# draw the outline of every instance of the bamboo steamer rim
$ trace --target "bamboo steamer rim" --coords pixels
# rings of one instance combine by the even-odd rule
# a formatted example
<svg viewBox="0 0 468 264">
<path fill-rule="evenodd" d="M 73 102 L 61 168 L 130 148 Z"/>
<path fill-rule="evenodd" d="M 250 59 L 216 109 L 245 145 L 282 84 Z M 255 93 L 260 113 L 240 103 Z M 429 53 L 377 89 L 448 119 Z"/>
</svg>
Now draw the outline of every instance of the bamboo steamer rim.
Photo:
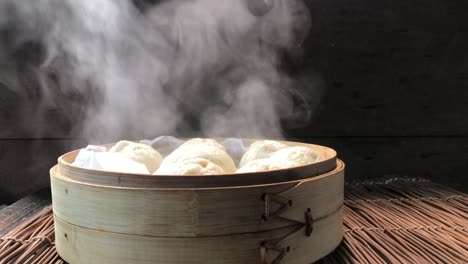
<svg viewBox="0 0 468 264">
<path fill-rule="evenodd" d="M 226 186 L 204 187 L 131 187 L 127 186 L 107 185 L 103 185 L 95 182 L 83 181 L 79 181 L 74 177 L 70 178 L 65 176 L 60 173 L 60 169 L 58 165 L 53 166 L 50 170 L 50 175 L 55 178 L 78 183 L 82 185 L 102 188 L 117 189 L 133 190 L 150 191 L 150 190 L 157 191 L 182 191 L 186 190 L 193 191 L 226 190 L 230 189 L 251 188 L 259 188 L 276 186 L 283 185 L 287 186 L 291 185 L 296 186 L 309 182 L 316 181 L 329 177 L 341 172 L 345 169 L 345 164 L 341 159 L 336 159 L 336 167 L 331 171 L 319 175 L 297 180 L 288 181 L 284 182 L 280 182 L 260 184 L 240 186 Z M 285 188 L 289 189 L 290 187 Z"/>
<path fill-rule="evenodd" d="M 317 162 L 311 164 L 283 169 L 248 173 L 225 174 L 219 175 L 198 175 L 194 176 L 178 175 L 155 175 L 124 173 L 87 169 L 71 165 L 81 149 L 76 150 L 66 153 L 58 158 L 58 165 L 51 168 L 51 175 L 58 175 L 79 182 L 99 186 L 132 188 L 139 189 L 169 189 L 174 190 L 185 189 L 195 189 L 199 190 L 204 189 L 232 188 L 250 186 L 258 186 L 276 184 L 283 184 L 289 182 L 295 182 L 316 177 L 335 170 L 340 163 L 337 162 L 336 151 L 328 147 L 319 145 L 288 141 L 278 141 L 290 146 L 300 146 L 307 147 L 319 152 L 319 157 Z M 255 140 L 245 139 L 242 141 L 251 143 Z"/>
</svg>

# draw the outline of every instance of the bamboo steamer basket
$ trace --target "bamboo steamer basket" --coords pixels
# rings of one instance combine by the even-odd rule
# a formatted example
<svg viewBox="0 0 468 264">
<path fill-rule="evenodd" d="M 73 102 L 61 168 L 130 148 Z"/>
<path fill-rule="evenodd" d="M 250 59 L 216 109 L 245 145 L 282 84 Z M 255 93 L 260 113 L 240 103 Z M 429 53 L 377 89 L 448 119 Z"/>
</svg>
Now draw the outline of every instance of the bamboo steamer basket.
<svg viewBox="0 0 468 264">
<path fill-rule="evenodd" d="M 320 153 L 318 162 L 309 165 L 274 171 L 228 175 L 202 176 L 141 175 L 84 169 L 70 165 L 80 150 L 72 151 L 58 158 L 58 163 L 50 172 L 55 227 L 56 247 L 60 256 L 70 264 L 89 263 L 183 263 L 276 264 L 280 263 L 297 264 L 311 263 L 323 257 L 335 249 L 342 240 L 342 214 L 344 179 L 344 163 L 336 157 L 336 152 L 329 148 L 316 145 L 283 141 L 290 146 L 305 146 L 316 150 Z"/>
</svg>

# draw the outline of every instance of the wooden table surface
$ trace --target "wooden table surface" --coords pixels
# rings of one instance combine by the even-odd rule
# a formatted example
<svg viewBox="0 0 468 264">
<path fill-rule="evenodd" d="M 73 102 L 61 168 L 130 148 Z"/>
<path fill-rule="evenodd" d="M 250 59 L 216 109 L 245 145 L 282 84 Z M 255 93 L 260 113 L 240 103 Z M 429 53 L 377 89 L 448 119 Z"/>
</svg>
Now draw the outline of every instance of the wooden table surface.
<svg viewBox="0 0 468 264">
<path fill-rule="evenodd" d="M 0 237 L 3 236 L 35 215 L 46 207 L 50 205 L 52 201 L 51 198 L 50 189 L 46 188 L 25 197 L 10 205 L 0 209 Z"/>
</svg>

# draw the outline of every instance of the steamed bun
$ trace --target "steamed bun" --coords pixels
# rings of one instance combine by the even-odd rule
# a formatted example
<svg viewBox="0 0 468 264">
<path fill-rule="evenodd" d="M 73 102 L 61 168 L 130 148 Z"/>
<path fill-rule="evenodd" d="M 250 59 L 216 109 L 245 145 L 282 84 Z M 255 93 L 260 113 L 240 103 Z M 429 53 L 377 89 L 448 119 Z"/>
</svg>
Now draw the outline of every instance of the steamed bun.
<svg viewBox="0 0 468 264">
<path fill-rule="evenodd" d="M 212 162 L 206 159 L 200 158 L 194 158 L 190 159 L 187 159 L 180 162 L 159 168 L 154 174 L 165 175 L 213 175 L 226 173 L 223 169 L 215 163 Z"/>
<path fill-rule="evenodd" d="M 287 161 L 296 164 L 295 166 L 305 165 L 312 163 L 316 161 L 318 157 L 318 153 L 310 148 L 298 146 L 292 146 L 294 147 L 289 147 L 281 149 L 275 152 L 270 158 L 273 161 Z"/>
<path fill-rule="evenodd" d="M 221 149 L 225 151 L 225 148 L 219 143 L 216 140 L 207 138 L 194 138 L 189 140 L 188 140 L 182 144 L 179 148 L 180 149 L 188 148 L 192 148 L 203 145 L 204 146 L 208 146 L 217 148 Z"/>
<path fill-rule="evenodd" d="M 151 175 L 157 169 L 158 169 L 162 161 L 162 157 L 159 152 L 152 148 L 151 146 L 124 140 L 115 144 L 108 152 L 115 152 L 122 153 L 134 161 L 145 165 Z"/>
<path fill-rule="evenodd" d="M 288 145 L 282 143 L 277 141 L 269 140 L 263 140 L 261 141 L 256 141 L 250 145 L 249 149 L 246 152 L 243 156 L 240 162 L 239 166 L 242 167 L 248 163 L 255 160 L 269 158 L 274 153 L 279 150 L 288 147 Z"/>
<path fill-rule="evenodd" d="M 296 166 L 295 165 L 295 163 L 286 160 L 280 161 L 275 161 L 270 158 L 266 158 L 268 159 L 261 159 L 253 160 L 237 170 L 236 173 L 246 173 L 253 172 L 268 171 L 272 170 L 283 169 Z"/>
<path fill-rule="evenodd" d="M 160 169 L 155 174 L 168 174 L 167 171 L 179 171 L 174 167 L 181 166 L 188 166 L 187 164 L 193 164 L 191 166 L 195 166 L 194 163 L 200 165 L 199 160 L 205 160 L 210 162 L 210 164 L 201 164 L 208 166 L 213 173 L 220 174 L 225 174 L 234 173 L 236 169 L 235 163 L 227 153 L 223 146 L 214 140 L 210 139 L 204 139 L 196 138 L 187 141 L 165 158 L 161 164 Z M 220 171 L 217 167 L 221 169 Z"/>
<path fill-rule="evenodd" d="M 282 148 L 273 153 L 269 158 L 258 159 L 251 161 L 244 165 L 235 172 L 239 173 L 243 173 L 265 171 L 281 169 L 289 168 L 304 165 L 310 164 L 314 162 L 318 159 L 318 153 L 310 148 L 298 146 Z"/>
</svg>

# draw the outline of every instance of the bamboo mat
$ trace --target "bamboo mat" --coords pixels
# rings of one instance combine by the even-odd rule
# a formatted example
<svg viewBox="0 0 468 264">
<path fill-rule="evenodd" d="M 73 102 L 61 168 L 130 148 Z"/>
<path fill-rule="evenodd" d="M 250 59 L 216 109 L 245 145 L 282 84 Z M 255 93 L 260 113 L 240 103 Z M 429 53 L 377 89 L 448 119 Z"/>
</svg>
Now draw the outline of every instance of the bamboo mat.
<svg viewBox="0 0 468 264">
<path fill-rule="evenodd" d="M 344 208 L 344 223 L 343 227 L 344 239 L 340 246 L 330 255 L 318 262 L 322 264 L 337 263 L 468 263 L 468 195 L 424 180 L 394 178 L 380 181 L 371 181 L 346 185 Z M 50 205 L 26 222 L 16 228 L 0 239 L 0 264 L 13 263 L 65 263 L 56 252 L 54 244 L 54 228 L 52 212 Z"/>
</svg>

